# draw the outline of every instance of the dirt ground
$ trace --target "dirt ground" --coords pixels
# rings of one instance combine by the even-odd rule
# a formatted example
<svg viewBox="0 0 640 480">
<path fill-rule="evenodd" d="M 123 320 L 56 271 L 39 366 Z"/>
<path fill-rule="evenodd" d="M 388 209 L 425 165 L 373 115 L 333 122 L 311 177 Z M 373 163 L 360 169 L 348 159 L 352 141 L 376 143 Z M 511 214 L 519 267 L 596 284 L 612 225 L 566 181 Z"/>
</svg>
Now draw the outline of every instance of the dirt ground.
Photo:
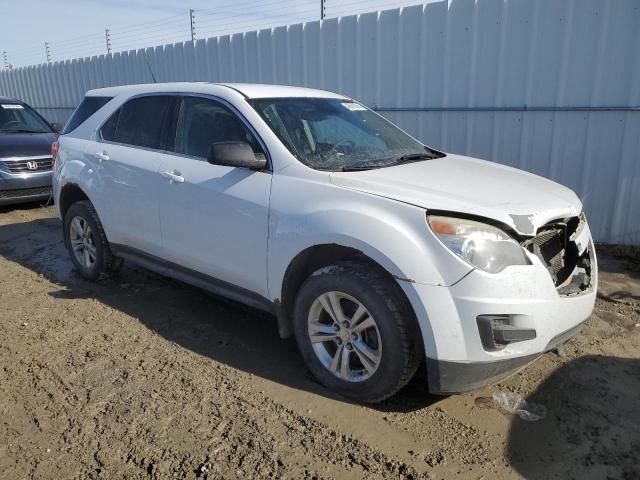
<svg viewBox="0 0 640 480">
<path fill-rule="evenodd" d="M 247 308 L 212 297 L 194 288 L 126 266 L 119 278 L 92 285 L 74 274 L 62 243 L 61 227 L 51 208 L 30 207 L 0 208 L 0 479 L 187 478 L 237 478 L 348 479 L 352 478 L 571 479 L 640 479 L 640 269 L 634 261 L 602 256 L 602 289 L 594 314 L 580 334 L 566 345 L 564 355 L 548 353 L 509 380 L 466 395 L 438 397 L 427 394 L 423 370 L 400 394 L 375 407 L 349 403 L 316 384 L 302 365 L 293 341 L 279 340 L 275 319 Z M 497 391 L 513 391 L 548 410 L 545 419 L 532 423 L 499 411 L 490 397 Z"/>
</svg>

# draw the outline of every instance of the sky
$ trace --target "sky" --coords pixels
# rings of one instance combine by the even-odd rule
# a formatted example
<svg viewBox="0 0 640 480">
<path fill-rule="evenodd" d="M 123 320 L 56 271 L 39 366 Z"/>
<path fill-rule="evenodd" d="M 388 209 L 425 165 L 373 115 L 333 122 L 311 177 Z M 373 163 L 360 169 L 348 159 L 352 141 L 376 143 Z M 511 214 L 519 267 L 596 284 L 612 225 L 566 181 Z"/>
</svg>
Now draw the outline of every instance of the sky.
<svg viewBox="0 0 640 480">
<path fill-rule="evenodd" d="M 270 27 L 319 20 L 321 0 L 190 0 L 186 1 L 168 0 L 0 0 L 0 69 L 5 68 L 4 51 L 7 63 L 15 67 L 47 62 L 47 44 L 50 60 L 55 61 L 104 54 L 108 49 L 105 29 L 109 29 L 109 43 L 112 52 L 141 48 L 183 41 L 191 39 L 189 10 L 194 9 L 195 39 Z M 419 0 L 325 0 L 326 18 L 427 2 Z"/>
</svg>

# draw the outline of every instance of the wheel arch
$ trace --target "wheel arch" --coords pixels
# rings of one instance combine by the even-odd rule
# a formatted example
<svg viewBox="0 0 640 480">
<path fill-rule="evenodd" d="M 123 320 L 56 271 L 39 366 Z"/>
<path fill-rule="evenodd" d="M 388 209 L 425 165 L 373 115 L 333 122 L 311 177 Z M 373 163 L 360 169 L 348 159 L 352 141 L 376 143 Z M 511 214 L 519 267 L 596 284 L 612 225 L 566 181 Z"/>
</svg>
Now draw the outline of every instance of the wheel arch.
<svg viewBox="0 0 640 480">
<path fill-rule="evenodd" d="M 58 202 L 61 218 L 64 220 L 66 213 L 71 205 L 79 201 L 91 201 L 88 196 L 78 184 L 74 183 L 67 183 L 61 189 Z"/>
<path fill-rule="evenodd" d="M 360 249 L 335 243 L 324 243 L 308 247 L 301 251 L 289 262 L 281 282 L 280 298 L 276 299 L 279 333 L 282 338 L 287 338 L 293 335 L 292 321 L 293 317 L 293 306 L 298 292 L 302 284 L 313 272 L 342 260 L 348 259 L 366 263 L 377 269 L 394 282 L 398 280 L 408 281 L 393 274 L 380 263 L 365 253 Z M 413 308 L 402 288 L 398 288 L 398 292 L 402 295 L 414 314 Z"/>
</svg>

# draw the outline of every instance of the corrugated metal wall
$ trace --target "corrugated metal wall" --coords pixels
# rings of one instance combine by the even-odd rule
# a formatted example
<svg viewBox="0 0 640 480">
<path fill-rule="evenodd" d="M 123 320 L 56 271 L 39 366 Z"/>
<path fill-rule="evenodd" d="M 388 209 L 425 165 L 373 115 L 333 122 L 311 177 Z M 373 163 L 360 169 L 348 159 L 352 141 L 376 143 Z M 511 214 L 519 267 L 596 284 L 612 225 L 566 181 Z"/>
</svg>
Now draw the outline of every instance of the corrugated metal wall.
<svg viewBox="0 0 640 480">
<path fill-rule="evenodd" d="M 575 189 L 582 198 L 597 240 L 640 245 L 640 0 L 450 0 L 424 5 L 245 33 L 122 53 L 0 72 L 0 93 L 18 97 L 33 105 L 52 121 L 65 121 L 88 89 L 113 85 L 150 82 L 152 70 L 157 81 L 226 81 L 276 83 L 309 86 L 341 92 L 377 109 L 431 146 L 516 166 L 553 179 Z"/>
</svg>

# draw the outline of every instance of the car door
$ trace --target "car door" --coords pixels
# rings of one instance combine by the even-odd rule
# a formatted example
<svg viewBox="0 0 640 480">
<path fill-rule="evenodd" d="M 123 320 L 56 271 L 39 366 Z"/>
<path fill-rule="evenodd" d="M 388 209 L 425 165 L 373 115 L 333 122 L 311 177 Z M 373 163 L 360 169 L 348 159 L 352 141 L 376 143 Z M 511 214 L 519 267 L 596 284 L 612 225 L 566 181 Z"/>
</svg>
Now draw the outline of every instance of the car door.
<svg viewBox="0 0 640 480">
<path fill-rule="evenodd" d="M 269 196 L 272 176 L 270 172 L 210 164 L 207 160 L 207 153 L 211 143 L 229 141 L 242 141 L 250 143 L 256 155 L 266 155 L 265 150 L 253 131 L 228 104 L 208 97 L 184 96 L 176 118 L 174 154 L 163 161 L 161 171 L 164 181 L 160 194 L 160 217 L 165 258 L 170 262 L 267 297 L 266 275 Z"/>
<path fill-rule="evenodd" d="M 125 246 L 157 256 L 161 255 L 162 249 L 158 202 L 160 188 L 165 186 L 158 173 L 166 147 L 168 120 L 177 100 L 175 96 L 161 95 L 151 95 L 131 99 L 122 105 L 107 121 L 98 132 L 98 143 L 94 144 L 94 152 L 88 152 L 96 157 L 97 183 L 95 190 L 97 192 L 96 207 L 103 221 L 109 241 L 116 246 Z"/>
</svg>

